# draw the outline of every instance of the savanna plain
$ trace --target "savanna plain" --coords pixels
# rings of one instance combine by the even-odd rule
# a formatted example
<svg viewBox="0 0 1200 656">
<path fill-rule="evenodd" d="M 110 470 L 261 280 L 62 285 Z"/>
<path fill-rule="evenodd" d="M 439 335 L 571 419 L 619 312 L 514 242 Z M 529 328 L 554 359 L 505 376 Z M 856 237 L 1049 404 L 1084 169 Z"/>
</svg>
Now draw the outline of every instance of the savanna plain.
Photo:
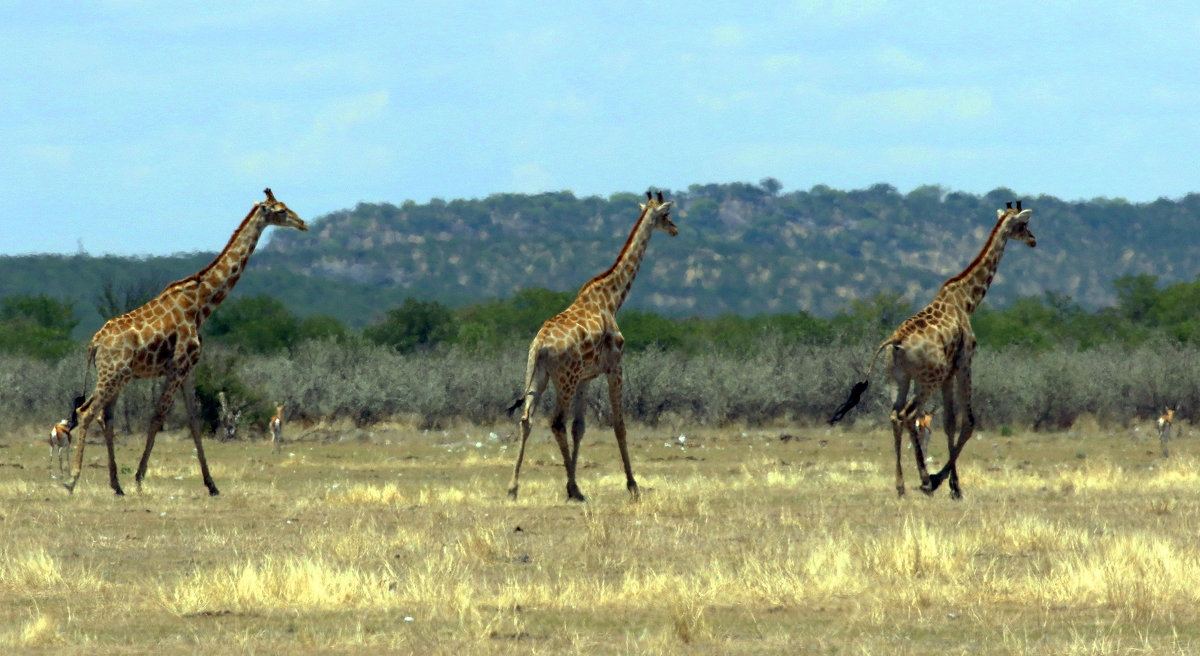
<svg viewBox="0 0 1200 656">
<path fill-rule="evenodd" d="M 300 431 L 277 454 L 265 440 L 208 442 L 206 450 L 221 496 L 208 497 L 186 432 L 162 433 L 142 492 L 132 482 L 142 439 L 122 436 L 116 452 L 128 497 L 114 497 L 108 486 L 104 447 L 88 440 L 83 477 L 73 497 L 49 476 L 40 427 L 0 439 L 0 651 L 6 653 L 169 654 L 257 653 L 902 654 L 1183 654 L 1200 652 L 1200 504 L 1197 441 L 1184 426 L 1163 459 L 1152 426 L 1107 428 L 1085 418 L 1070 430 L 1046 433 L 982 430 L 959 460 L 965 499 L 952 501 L 945 486 L 930 499 L 918 491 L 911 450 L 904 450 L 907 496 L 896 498 L 891 430 L 880 424 L 833 429 L 793 424 L 749 428 L 664 425 L 631 429 L 631 449 L 642 498 L 630 501 L 610 428 L 591 426 L 580 453 L 580 484 L 588 503 L 566 503 L 563 470 L 543 419 L 530 440 L 518 501 L 506 497 L 516 446 L 512 424 L 465 424 L 434 431 L 381 423 L 367 430 L 348 425 Z M 934 433 L 934 462 L 945 454 L 944 436 Z"/>
</svg>

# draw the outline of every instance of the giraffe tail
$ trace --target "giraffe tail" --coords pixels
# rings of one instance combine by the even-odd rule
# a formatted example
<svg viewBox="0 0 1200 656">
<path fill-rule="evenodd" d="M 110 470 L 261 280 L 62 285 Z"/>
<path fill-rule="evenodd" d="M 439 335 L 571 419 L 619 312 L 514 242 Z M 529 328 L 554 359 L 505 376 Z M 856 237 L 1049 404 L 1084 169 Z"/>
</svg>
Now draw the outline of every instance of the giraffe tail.
<svg viewBox="0 0 1200 656">
<path fill-rule="evenodd" d="M 854 407 L 859 403 L 864 392 L 868 389 L 870 376 L 880 353 L 887 347 L 899 343 L 891 338 L 882 343 L 876 350 L 864 379 L 854 384 L 846 401 L 840 406 L 837 409 L 827 422 L 831 426 L 839 421 Z"/>
<path fill-rule="evenodd" d="M 96 354 L 96 347 L 94 343 L 89 343 L 86 356 L 83 380 L 83 386 L 82 394 L 74 398 L 72 405 L 72 409 L 69 418 L 69 430 L 73 430 L 78 424 L 78 411 L 87 407 L 90 403 L 86 396 L 87 392 L 87 383 L 88 373 L 94 362 Z"/>
<path fill-rule="evenodd" d="M 536 396 L 545 383 L 546 374 L 543 361 L 544 355 L 543 350 L 535 346 L 530 352 L 528 358 L 524 389 L 523 393 L 518 396 L 507 409 L 507 414 L 511 417 L 516 410 L 524 405 L 531 396 Z"/>
<path fill-rule="evenodd" d="M 846 413 L 859 403 L 862 395 L 868 387 L 869 383 L 869 379 L 865 379 L 854 384 L 848 398 L 835 412 L 827 422 L 831 426 L 842 419 Z"/>
</svg>

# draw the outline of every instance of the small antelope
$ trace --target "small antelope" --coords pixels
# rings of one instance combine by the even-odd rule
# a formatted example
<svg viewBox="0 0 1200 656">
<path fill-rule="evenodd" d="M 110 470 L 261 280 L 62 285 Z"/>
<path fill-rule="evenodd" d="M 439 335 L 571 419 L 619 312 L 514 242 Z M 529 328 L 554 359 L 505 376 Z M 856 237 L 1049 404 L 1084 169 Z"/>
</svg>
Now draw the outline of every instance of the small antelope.
<svg viewBox="0 0 1200 656">
<path fill-rule="evenodd" d="M 276 406 L 276 414 L 269 420 L 269 427 L 272 439 L 273 450 L 277 450 L 281 447 L 282 438 L 283 418 L 282 418 L 284 406 L 281 404 Z"/>
<path fill-rule="evenodd" d="M 1161 415 L 1157 420 L 1156 424 L 1162 447 L 1162 453 L 1163 457 L 1169 457 L 1168 446 L 1175 408 L 1166 408 L 1166 414 Z"/>
<path fill-rule="evenodd" d="M 919 443 L 922 451 L 927 461 L 932 460 L 929 450 L 929 445 L 932 429 L 931 430 L 932 414 L 925 413 L 921 416 L 916 417 L 915 422 L 915 427 Z"/>
<path fill-rule="evenodd" d="M 71 428 L 67 419 L 63 419 L 52 427 L 49 434 L 50 455 L 49 466 L 49 474 L 51 479 L 57 479 L 53 469 L 55 459 L 57 455 L 59 472 L 65 480 L 67 474 L 66 459 L 70 452 L 71 446 Z"/>
<path fill-rule="evenodd" d="M 66 465 L 66 460 L 70 458 L 70 454 L 72 439 L 71 432 L 78 424 L 78 413 L 77 409 L 85 400 L 85 396 L 80 395 L 73 399 L 70 413 L 67 419 L 63 419 L 51 428 L 48 441 L 51 448 L 49 466 L 49 474 L 51 479 L 57 478 L 54 473 L 53 467 L 56 454 L 59 462 L 59 472 L 65 480 L 67 474 Z M 103 420 L 108 422 L 111 418 L 111 414 L 105 413 Z"/>
</svg>

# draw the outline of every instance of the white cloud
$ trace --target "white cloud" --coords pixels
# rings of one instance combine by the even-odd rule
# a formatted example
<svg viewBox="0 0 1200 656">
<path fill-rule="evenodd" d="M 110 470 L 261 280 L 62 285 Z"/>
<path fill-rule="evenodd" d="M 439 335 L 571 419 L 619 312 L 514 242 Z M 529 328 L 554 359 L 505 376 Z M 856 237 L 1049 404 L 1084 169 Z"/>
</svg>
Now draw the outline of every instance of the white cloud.
<svg viewBox="0 0 1200 656">
<path fill-rule="evenodd" d="M 49 167 L 59 168 L 66 167 L 72 164 L 74 150 L 71 146 L 55 144 L 36 143 L 22 147 L 23 156 L 28 159 L 28 164 L 40 164 Z"/>
<path fill-rule="evenodd" d="M 539 162 L 532 162 L 519 165 L 512 170 L 512 183 L 515 191 L 523 193 L 535 193 L 545 191 L 551 187 L 552 177 Z"/>
<path fill-rule="evenodd" d="M 711 32 L 713 45 L 723 48 L 730 48 L 740 46 L 745 39 L 745 35 L 744 31 L 739 25 L 733 24 L 725 24 L 715 27 Z"/>
<path fill-rule="evenodd" d="M 963 122 L 976 120 L 993 112 L 992 94 L 987 90 L 979 87 L 949 88 L 933 88 L 911 87 L 857 95 L 844 98 L 835 113 L 838 117 L 847 121 L 922 123 L 949 121 Z"/>
<path fill-rule="evenodd" d="M 862 23 L 883 13 L 888 4 L 887 0 L 856 0 L 849 2 L 838 0 L 798 0 L 792 4 L 796 13 L 810 21 L 815 20 L 819 21 L 827 27 L 839 27 Z"/>
<path fill-rule="evenodd" d="M 875 59 L 881 68 L 898 74 L 911 75 L 918 75 L 927 73 L 929 68 L 925 61 L 906 50 L 894 47 L 888 47 L 875 52 Z"/>
<path fill-rule="evenodd" d="M 389 95 L 387 91 L 379 91 L 336 99 L 331 102 L 316 115 L 313 130 L 318 134 L 333 132 L 342 132 L 358 124 L 366 122 L 383 115 L 389 103 Z"/>
</svg>

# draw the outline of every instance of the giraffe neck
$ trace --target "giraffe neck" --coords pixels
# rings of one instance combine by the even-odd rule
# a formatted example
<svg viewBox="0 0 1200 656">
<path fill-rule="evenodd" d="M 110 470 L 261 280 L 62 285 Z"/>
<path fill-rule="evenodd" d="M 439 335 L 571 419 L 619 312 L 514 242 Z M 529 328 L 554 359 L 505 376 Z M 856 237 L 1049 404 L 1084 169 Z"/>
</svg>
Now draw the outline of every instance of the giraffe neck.
<svg viewBox="0 0 1200 656">
<path fill-rule="evenodd" d="M 981 251 L 962 273 L 948 280 L 943 284 L 939 296 L 952 301 L 968 314 L 972 314 L 982 301 L 988 290 L 996 272 L 1008 239 L 1003 233 L 1002 228 L 1009 217 L 1007 215 L 999 220 Z"/>
<path fill-rule="evenodd" d="M 235 231 L 223 251 L 206 267 L 193 277 L 198 280 L 200 292 L 198 302 L 200 307 L 199 316 L 201 322 L 210 316 L 231 291 L 245 269 L 248 260 L 266 227 L 266 223 L 256 206 Z"/>
<path fill-rule="evenodd" d="M 598 305 L 611 314 L 615 314 L 628 296 L 630 289 L 639 269 L 653 230 L 653 223 L 649 220 L 650 210 L 649 204 L 639 218 L 616 261 L 608 270 L 592 279 L 584 288 L 580 296 L 587 295 L 596 298 Z"/>
</svg>

